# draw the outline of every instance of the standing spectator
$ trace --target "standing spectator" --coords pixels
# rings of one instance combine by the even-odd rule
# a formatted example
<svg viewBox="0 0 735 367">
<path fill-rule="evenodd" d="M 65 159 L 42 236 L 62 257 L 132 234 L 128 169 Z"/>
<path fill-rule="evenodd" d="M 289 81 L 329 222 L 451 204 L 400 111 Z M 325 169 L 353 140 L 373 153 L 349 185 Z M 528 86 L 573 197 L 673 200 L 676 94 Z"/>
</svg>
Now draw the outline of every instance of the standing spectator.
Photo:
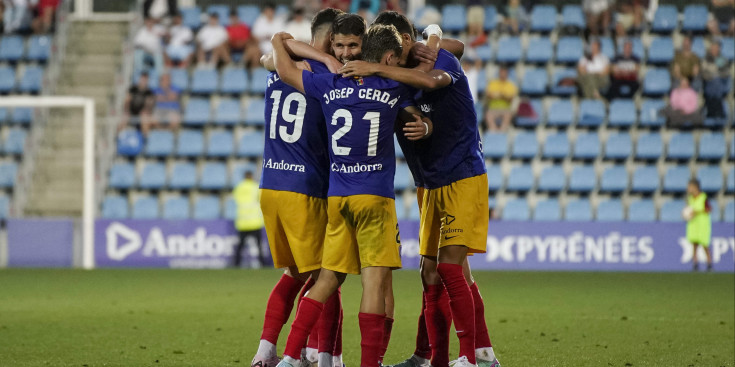
<svg viewBox="0 0 735 367">
<path fill-rule="evenodd" d="M 700 245 L 704 248 L 707 259 L 707 271 L 712 271 L 712 259 L 709 247 L 711 236 L 711 221 L 710 214 L 711 208 L 707 199 L 707 195 L 701 191 L 699 182 L 695 179 L 689 181 L 687 189 L 687 206 L 684 210 L 683 215 L 687 222 L 686 233 L 687 241 L 691 243 L 693 247 L 693 271 L 698 271 L 698 265 L 697 250 Z"/>
<path fill-rule="evenodd" d="M 699 87 L 700 59 L 691 49 L 691 37 L 685 37 L 682 42 L 681 49 L 676 52 L 672 65 L 672 76 L 675 81 L 685 78 L 689 79 L 696 90 L 698 85 Z"/>
<path fill-rule="evenodd" d="M 120 126 L 120 130 L 124 129 L 128 124 L 130 120 L 134 120 L 140 123 L 142 129 L 147 135 L 148 130 L 151 125 L 152 111 L 155 101 L 153 92 L 149 87 L 149 75 L 145 72 L 140 75 L 136 84 L 130 87 L 125 102 L 124 108 L 125 118 Z"/>
<path fill-rule="evenodd" d="M 667 118 L 669 125 L 674 126 L 680 126 L 686 123 L 691 123 L 695 125 L 701 125 L 703 121 L 698 105 L 698 96 L 695 90 L 691 88 L 687 78 L 682 78 L 679 83 L 678 87 L 673 90 L 670 95 L 669 104 L 659 112 Z"/>
<path fill-rule="evenodd" d="M 518 88 L 512 81 L 508 79 L 508 67 L 503 65 L 499 68 L 498 79 L 490 81 L 486 88 L 487 110 L 485 116 L 486 127 L 490 131 L 495 131 L 499 130 L 504 131 L 509 129 L 514 112 L 512 109 L 513 101 L 518 96 Z M 500 125 L 498 125 L 498 119 L 502 119 Z"/>
<path fill-rule="evenodd" d="M 3 15 L 4 19 L 5 33 L 14 33 L 22 30 L 28 27 L 30 16 L 30 0 L 4 0 L 4 8 Z"/>
<path fill-rule="evenodd" d="M 149 125 L 141 123 L 142 131 L 145 135 L 152 127 L 159 127 L 166 123 L 173 130 L 177 130 L 180 124 L 180 112 L 181 108 L 180 103 L 180 97 L 181 91 L 177 88 L 171 85 L 170 79 L 170 75 L 166 73 L 160 76 L 159 87 L 154 90 L 155 99 L 154 118 Z"/>
<path fill-rule="evenodd" d="M 230 13 L 230 25 L 227 27 L 229 51 L 232 58 L 236 60 L 238 58 L 234 55 L 241 55 L 248 67 L 257 64 L 260 56 L 257 45 L 253 39 L 250 28 L 244 23 L 240 19 L 236 11 L 232 10 Z"/>
<path fill-rule="evenodd" d="M 711 0 L 711 15 L 708 24 L 708 29 L 711 34 L 719 37 L 723 32 L 730 36 L 735 35 L 735 0 Z"/>
<path fill-rule="evenodd" d="M 717 118 L 721 118 L 725 117 L 725 112 L 723 106 L 722 99 L 726 94 L 729 81 L 729 74 L 728 61 L 720 53 L 720 42 L 712 42 L 702 63 L 702 76 L 704 84 L 704 95 L 705 105 L 707 112 L 707 117 Z"/>
<path fill-rule="evenodd" d="M 264 221 L 259 202 L 260 198 L 259 185 L 253 179 L 253 172 L 249 170 L 245 172 L 244 179 L 236 186 L 233 192 L 233 198 L 237 206 L 237 214 L 235 222 L 235 227 L 239 234 L 239 242 L 235 250 L 233 262 L 234 267 L 240 267 L 242 256 L 242 252 L 250 239 L 254 239 L 258 255 L 259 265 L 261 266 L 265 264 L 264 254 L 261 246 L 261 233 L 264 226 Z"/>
<path fill-rule="evenodd" d="M 218 67 L 220 60 L 226 64 L 230 63 L 230 56 L 227 42 L 228 38 L 227 30 L 219 23 L 219 19 L 217 13 L 210 13 L 207 24 L 201 28 L 197 34 L 198 49 L 197 62 L 201 65 L 207 64 L 214 67 Z"/>
<path fill-rule="evenodd" d="M 304 13 L 304 9 L 300 8 L 295 8 L 293 12 L 291 20 L 286 23 L 285 27 L 285 31 L 293 36 L 295 40 L 301 41 L 308 44 L 311 40 L 311 22 L 305 18 Z"/>
<path fill-rule="evenodd" d="M 367 23 L 371 23 L 375 18 L 379 12 L 380 8 L 380 0 L 351 0 L 350 13 L 359 14 Z"/>
<path fill-rule="evenodd" d="M 528 21 L 528 16 L 525 10 L 521 4 L 520 0 L 508 0 L 508 4 L 504 8 L 504 17 L 503 22 L 504 30 L 512 34 L 517 35 L 526 25 Z"/>
<path fill-rule="evenodd" d="M 578 81 L 584 98 L 601 98 L 601 91 L 605 89 L 609 86 L 609 82 L 610 64 L 609 60 L 605 55 L 601 53 L 601 48 L 600 41 L 596 39 L 589 44 L 589 53 L 584 55 L 579 61 L 577 66 L 578 72 Z"/>
<path fill-rule="evenodd" d="M 582 0 L 582 6 L 586 16 L 586 24 L 590 35 L 597 36 L 608 33 L 611 19 L 611 0 Z"/>
<path fill-rule="evenodd" d="M 60 4 L 60 0 L 38 0 L 38 4 L 37 9 L 38 14 L 37 18 L 33 22 L 33 26 L 35 33 L 42 34 L 49 33 L 53 27 L 55 18 L 56 10 Z"/>
<path fill-rule="evenodd" d="M 163 63 L 162 40 L 164 34 L 166 33 L 164 28 L 157 24 L 153 18 L 146 18 L 144 22 L 144 27 L 139 29 L 134 39 L 134 70 L 147 70 L 152 67 L 156 74 L 160 74 L 163 68 Z"/>
<path fill-rule="evenodd" d="M 272 51 L 271 39 L 274 34 L 283 30 L 285 26 L 283 19 L 275 16 L 275 6 L 271 3 L 266 3 L 263 7 L 261 13 L 256 20 L 253 25 L 252 31 L 254 36 L 258 42 L 261 54 L 268 53 Z"/>
<path fill-rule="evenodd" d="M 621 98 L 631 98 L 635 94 L 639 87 L 638 76 L 640 61 L 632 52 L 632 41 L 626 40 L 624 44 L 622 55 L 617 55 L 613 61 L 612 68 L 611 87 L 609 91 L 610 99 Z"/>
<path fill-rule="evenodd" d="M 168 41 L 165 56 L 167 65 L 171 66 L 172 62 L 176 62 L 180 63 L 182 67 L 186 67 L 190 62 L 191 56 L 193 52 L 193 47 L 190 45 L 194 38 L 192 30 L 187 26 L 183 24 L 181 13 L 176 13 L 172 19 L 172 24 L 168 31 L 167 37 Z"/>
</svg>

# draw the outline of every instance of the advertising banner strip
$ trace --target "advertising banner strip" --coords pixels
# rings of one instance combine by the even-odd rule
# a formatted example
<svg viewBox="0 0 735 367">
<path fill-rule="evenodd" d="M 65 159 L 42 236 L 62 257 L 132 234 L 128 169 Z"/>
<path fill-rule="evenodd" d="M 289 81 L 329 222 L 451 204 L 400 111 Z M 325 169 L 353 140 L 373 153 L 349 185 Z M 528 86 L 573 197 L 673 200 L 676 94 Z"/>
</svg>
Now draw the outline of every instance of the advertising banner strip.
<svg viewBox="0 0 735 367">
<path fill-rule="evenodd" d="M 8 267 L 73 267 L 73 252 L 74 228 L 72 219 L 19 219 L 9 218 L 7 222 L 8 254 Z"/>
</svg>

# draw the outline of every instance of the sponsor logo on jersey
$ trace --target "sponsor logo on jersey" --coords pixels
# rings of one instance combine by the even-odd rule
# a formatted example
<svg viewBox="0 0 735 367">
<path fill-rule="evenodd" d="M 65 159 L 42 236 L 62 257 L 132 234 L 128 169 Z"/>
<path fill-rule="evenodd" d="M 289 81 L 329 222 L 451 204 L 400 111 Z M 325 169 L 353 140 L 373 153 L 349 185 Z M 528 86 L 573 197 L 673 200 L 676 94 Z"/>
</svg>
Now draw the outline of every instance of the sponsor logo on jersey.
<svg viewBox="0 0 735 367">
<path fill-rule="evenodd" d="M 332 163 L 331 165 L 331 169 L 333 172 L 346 173 L 360 173 L 377 171 L 381 171 L 383 167 L 381 163 L 373 164 L 365 164 L 357 163 L 349 165 L 344 164 Z"/>
<path fill-rule="evenodd" d="M 305 172 L 305 165 L 288 163 L 283 160 L 279 162 L 274 162 L 269 158 L 268 160 L 263 162 L 263 168 L 278 170 L 298 172 Z"/>
</svg>

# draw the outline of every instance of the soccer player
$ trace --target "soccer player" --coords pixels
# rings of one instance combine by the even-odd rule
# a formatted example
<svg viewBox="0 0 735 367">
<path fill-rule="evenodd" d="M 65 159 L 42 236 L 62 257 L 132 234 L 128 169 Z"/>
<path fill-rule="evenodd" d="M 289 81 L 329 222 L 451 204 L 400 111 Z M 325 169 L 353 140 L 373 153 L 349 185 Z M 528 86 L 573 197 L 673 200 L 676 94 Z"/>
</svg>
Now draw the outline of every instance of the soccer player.
<svg viewBox="0 0 735 367">
<path fill-rule="evenodd" d="M 348 63 L 342 70 L 344 76 L 378 75 L 402 82 L 423 90 L 418 102 L 421 108 L 436 124 L 436 133 L 430 138 L 404 150 L 408 162 L 414 159 L 419 163 L 412 170 L 415 178 L 424 185 L 421 209 L 420 252 L 422 256 L 421 273 L 424 286 L 425 308 L 422 317 L 426 319 L 425 325 L 419 325 L 419 334 L 426 327 L 432 351 L 432 365 L 436 367 L 448 365 L 448 341 L 449 319 L 454 321 L 460 343 L 460 358 L 452 363 L 456 366 L 478 365 L 486 367 L 499 365 L 492 348 L 484 318 L 484 305 L 477 286 L 472 278 L 467 260 L 468 254 L 485 252 L 488 223 L 487 180 L 474 105 L 466 78 L 456 57 L 446 50 L 440 49 L 433 70 L 426 72 L 418 70 L 355 62 Z M 395 24 L 405 39 L 413 36 L 412 27 L 405 17 L 394 13 L 382 13 L 374 23 Z M 404 365 L 427 365 L 425 347 L 418 344 L 416 352 Z M 442 299 L 444 291 L 449 299 L 449 310 Z M 437 26 L 434 33 L 441 34 Z M 420 334 L 416 341 L 422 343 Z"/>
<path fill-rule="evenodd" d="M 320 269 L 327 218 L 326 196 L 328 187 L 329 167 L 327 135 L 321 106 L 318 100 L 305 97 L 302 93 L 281 81 L 277 73 L 271 73 L 267 80 L 265 117 L 267 122 L 265 128 L 265 142 L 261 183 L 261 206 L 275 268 L 287 268 L 272 291 L 267 304 L 263 329 L 259 346 L 251 365 L 259 367 L 274 367 L 279 361 L 276 351 L 276 343 L 282 327 L 288 319 L 295 300 L 302 288 L 307 290 L 314 282 L 308 278 Z M 321 335 L 319 342 L 328 355 L 322 355 L 324 367 L 331 365 L 338 331 L 340 308 L 339 294 L 335 294 L 328 302 L 331 312 L 325 312 L 316 329 Z M 332 22 L 341 13 L 333 9 L 326 9 L 319 12 L 313 19 L 311 27 L 312 44 L 320 48 L 328 44 Z M 309 60 L 311 70 L 317 73 L 328 73 L 326 65 L 314 60 Z"/>
<path fill-rule="evenodd" d="M 320 98 L 327 123 L 328 133 L 331 137 L 328 203 L 328 224 L 321 273 L 316 283 L 301 301 L 289 335 L 281 367 L 292 367 L 299 364 L 299 354 L 317 317 L 322 311 L 325 302 L 344 280 L 347 273 L 361 274 L 363 290 L 359 319 L 362 341 L 361 367 L 379 367 L 384 334 L 385 314 L 384 282 L 391 269 L 400 268 L 399 238 L 393 191 L 393 179 L 395 171 L 395 155 L 392 137 L 398 116 L 405 124 L 402 130 L 412 139 L 424 138 L 429 134 L 430 120 L 420 116 L 420 112 L 413 104 L 410 89 L 403 84 L 377 77 L 349 79 L 336 75 L 314 74 L 307 71 L 300 71 L 290 59 L 282 43 L 288 34 L 279 34 L 272 39 L 277 69 L 282 80 L 309 96 Z M 368 62 L 396 65 L 402 52 L 400 36 L 394 27 L 380 25 L 369 29 L 362 43 L 362 58 Z"/>
</svg>

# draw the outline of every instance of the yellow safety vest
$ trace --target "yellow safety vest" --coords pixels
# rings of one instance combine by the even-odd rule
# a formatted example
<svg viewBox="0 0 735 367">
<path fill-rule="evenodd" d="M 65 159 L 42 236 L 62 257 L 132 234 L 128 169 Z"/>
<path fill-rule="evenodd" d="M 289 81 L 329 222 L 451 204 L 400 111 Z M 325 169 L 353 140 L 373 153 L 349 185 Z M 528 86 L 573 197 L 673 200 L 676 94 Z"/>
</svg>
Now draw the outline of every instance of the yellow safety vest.
<svg viewBox="0 0 735 367">
<path fill-rule="evenodd" d="M 249 178 L 240 182 L 233 191 L 233 198 L 237 205 L 237 214 L 235 222 L 235 228 L 239 231 L 250 231 L 262 228 L 264 224 L 259 202 L 259 187 L 257 183 Z"/>
</svg>

